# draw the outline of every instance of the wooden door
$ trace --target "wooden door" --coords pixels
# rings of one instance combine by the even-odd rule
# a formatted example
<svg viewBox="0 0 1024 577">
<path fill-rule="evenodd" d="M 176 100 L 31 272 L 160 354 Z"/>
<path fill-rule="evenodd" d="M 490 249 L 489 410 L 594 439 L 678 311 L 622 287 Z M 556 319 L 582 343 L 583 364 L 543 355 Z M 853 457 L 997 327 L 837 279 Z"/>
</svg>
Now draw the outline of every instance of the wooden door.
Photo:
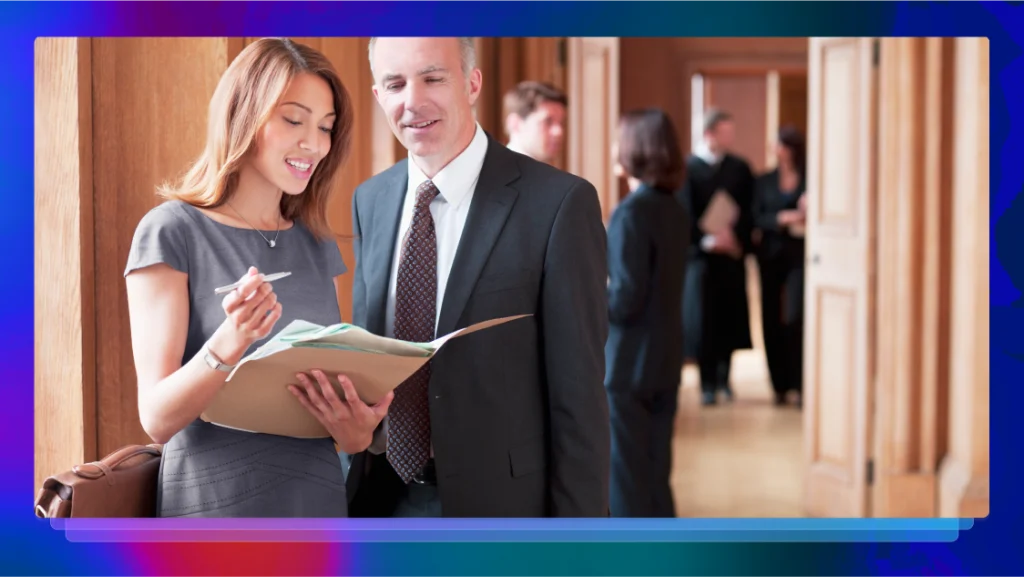
<svg viewBox="0 0 1024 577">
<path fill-rule="evenodd" d="M 807 262 L 805 303 L 805 502 L 808 515 L 858 517 L 867 515 L 870 433 L 872 403 L 870 382 L 873 374 L 873 325 L 875 261 L 875 167 L 877 100 L 875 40 L 866 38 L 814 38 L 809 44 L 809 108 Z"/>
<path fill-rule="evenodd" d="M 611 153 L 619 116 L 619 38 L 570 38 L 568 42 L 568 99 L 570 103 L 568 113 L 568 171 L 587 180 L 596 187 L 601 203 L 603 216 L 606 222 L 619 201 L 620 185 L 613 172 L 614 164 Z"/>
<path fill-rule="evenodd" d="M 704 98 L 705 110 L 716 107 L 733 115 L 735 127 L 735 141 L 732 148 L 733 153 L 747 160 L 755 174 L 760 174 L 765 168 L 766 131 L 768 118 L 767 111 L 767 75 L 759 71 L 752 71 L 748 73 L 720 73 L 712 72 L 702 72 L 704 87 Z"/>
</svg>

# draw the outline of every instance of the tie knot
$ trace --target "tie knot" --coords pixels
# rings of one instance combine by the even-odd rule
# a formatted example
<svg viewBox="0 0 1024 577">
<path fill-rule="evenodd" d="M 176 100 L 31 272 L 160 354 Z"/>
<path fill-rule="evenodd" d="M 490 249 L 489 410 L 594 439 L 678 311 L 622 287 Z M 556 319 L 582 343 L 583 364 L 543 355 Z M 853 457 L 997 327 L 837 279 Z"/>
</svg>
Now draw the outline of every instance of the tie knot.
<svg viewBox="0 0 1024 577">
<path fill-rule="evenodd" d="M 416 203 L 418 207 L 426 207 L 440 192 L 431 180 L 425 180 L 417 189 L 417 199 Z"/>
</svg>

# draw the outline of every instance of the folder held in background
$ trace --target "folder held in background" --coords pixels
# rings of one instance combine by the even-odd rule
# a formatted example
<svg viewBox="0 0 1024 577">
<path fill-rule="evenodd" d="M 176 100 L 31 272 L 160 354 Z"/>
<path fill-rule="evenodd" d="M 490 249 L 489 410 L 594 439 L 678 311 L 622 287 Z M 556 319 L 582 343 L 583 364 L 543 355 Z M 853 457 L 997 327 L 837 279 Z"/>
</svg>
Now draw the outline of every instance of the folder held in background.
<svg viewBox="0 0 1024 577">
<path fill-rule="evenodd" d="M 730 194 L 720 189 L 714 193 L 698 223 L 700 230 L 707 234 L 714 235 L 733 227 L 737 220 L 740 212 L 739 207 Z"/>
<path fill-rule="evenodd" d="M 291 384 L 297 384 L 296 373 L 320 369 L 327 375 L 340 399 L 344 393 L 334 377 L 339 374 L 349 377 L 363 402 L 370 405 L 376 404 L 429 361 L 448 340 L 531 315 L 520 315 L 489 320 L 455 331 L 428 343 L 414 343 L 378 336 L 356 326 L 345 323 L 324 327 L 303 321 L 293 321 L 273 338 L 241 361 L 230 374 L 224 386 L 201 417 L 204 421 L 248 431 L 304 438 L 328 437 L 328 432 L 286 387 Z"/>
</svg>

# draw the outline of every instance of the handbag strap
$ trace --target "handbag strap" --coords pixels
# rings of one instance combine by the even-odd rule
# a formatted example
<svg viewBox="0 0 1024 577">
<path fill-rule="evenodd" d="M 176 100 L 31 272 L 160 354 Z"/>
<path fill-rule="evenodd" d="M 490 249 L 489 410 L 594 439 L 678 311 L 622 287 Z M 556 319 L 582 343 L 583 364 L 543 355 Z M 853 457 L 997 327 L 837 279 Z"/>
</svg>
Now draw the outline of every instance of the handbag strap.
<svg viewBox="0 0 1024 577">
<path fill-rule="evenodd" d="M 133 445 L 121 448 L 100 460 L 89 463 L 74 466 L 72 470 L 76 475 L 88 479 L 97 479 L 104 476 L 109 476 L 111 472 L 118 469 L 124 462 L 141 455 L 149 455 L 157 457 L 161 456 L 161 445 Z"/>
<path fill-rule="evenodd" d="M 56 483 L 49 481 L 40 490 L 36 500 L 35 513 L 38 518 L 63 518 L 70 517 L 71 509 L 72 505 L 71 501 L 62 497 Z"/>
</svg>

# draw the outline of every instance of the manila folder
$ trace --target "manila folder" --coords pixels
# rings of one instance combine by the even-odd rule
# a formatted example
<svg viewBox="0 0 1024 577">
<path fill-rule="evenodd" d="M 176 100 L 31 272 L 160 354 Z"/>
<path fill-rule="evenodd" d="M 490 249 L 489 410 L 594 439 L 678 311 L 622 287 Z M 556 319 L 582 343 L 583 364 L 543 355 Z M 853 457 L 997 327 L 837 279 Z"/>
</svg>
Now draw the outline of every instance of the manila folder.
<svg viewBox="0 0 1024 577">
<path fill-rule="evenodd" d="M 714 193 L 698 223 L 700 230 L 706 234 L 715 235 L 733 227 L 739 217 L 740 209 L 731 195 L 724 190 L 720 189 Z"/>
<path fill-rule="evenodd" d="M 330 437 L 329 433 L 286 387 L 292 384 L 298 385 L 297 373 L 320 369 L 328 378 L 339 399 L 343 399 L 343 391 L 335 378 L 339 374 L 348 376 L 363 403 L 375 405 L 434 357 L 448 340 L 531 315 L 519 315 L 489 320 L 454 331 L 429 343 L 414 343 L 375 335 L 359 327 L 345 323 L 324 327 L 303 321 L 294 321 L 269 341 L 238 363 L 221 389 L 201 416 L 204 421 L 246 431 L 302 438 Z"/>
</svg>

